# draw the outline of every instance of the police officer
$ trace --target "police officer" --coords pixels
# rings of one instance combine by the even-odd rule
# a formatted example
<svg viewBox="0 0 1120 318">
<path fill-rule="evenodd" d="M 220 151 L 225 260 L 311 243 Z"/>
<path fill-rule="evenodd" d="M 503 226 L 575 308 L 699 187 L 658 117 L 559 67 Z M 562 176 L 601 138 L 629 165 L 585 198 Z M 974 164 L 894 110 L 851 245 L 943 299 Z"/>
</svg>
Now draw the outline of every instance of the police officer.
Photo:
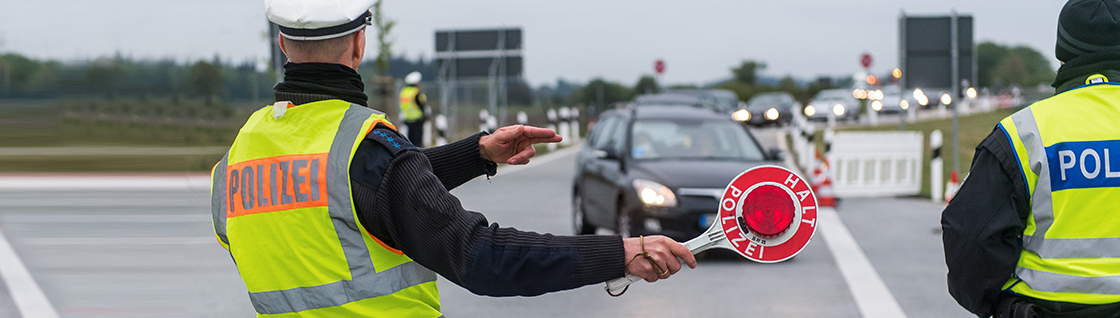
<svg viewBox="0 0 1120 318">
<path fill-rule="evenodd" d="M 552 130 L 523 126 L 504 127 L 491 134 L 481 133 L 444 146 L 418 149 L 402 138 L 383 114 L 366 107 L 363 83 L 356 70 L 364 57 L 365 34 L 374 0 L 265 0 L 267 18 L 281 27 L 280 44 L 290 62 L 285 65 L 285 81 L 275 86 L 276 102 L 255 112 L 240 131 L 228 153 L 212 170 L 213 223 L 217 239 L 230 253 L 249 292 L 249 298 L 259 316 L 314 317 L 441 317 L 436 274 L 479 295 L 535 295 L 604 282 L 631 273 L 651 282 L 668 277 L 681 268 L 678 256 L 693 268 L 696 261 L 686 247 L 666 237 L 624 238 L 617 236 L 557 236 L 525 232 L 490 224 L 482 214 L 466 211 L 448 191 L 480 175 L 494 175 L 497 162 L 525 165 L 534 154 L 532 143 L 561 141 Z"/>
<path fill-rule="evenodd" d="M 423 110 L 426 106 L 426 97 L 420 90 L 418 86 L 422 78 L 420 73 L 415 71 L 408 74 L 405 78 L 406 87 L 401 90 L 399 96 L 399 103 L 400 109 L 404 122 L 408 129 L 408 137 L 411 142 L 416 143 L 421 143 L 423 134 L 423 125 L 426 120 L 425 114 Z"/>
<path fill-rule="evenodd" d="M 970 174 L 944 212 L 942 219 L 944 251 L 948 268 L 948 290 L 961 306 L 978 316 L 1015 317 L 1120 317 L 1120 171 L 1120 4 L 1120 0 L 1071 0 L 1064 6 L 1059 16 L 1056 55 L 1062 63 L 1055 80 L 1056 95 L 1036 103 L 1002 120 L 988 137 L 977 147 Z"/>
</svg>

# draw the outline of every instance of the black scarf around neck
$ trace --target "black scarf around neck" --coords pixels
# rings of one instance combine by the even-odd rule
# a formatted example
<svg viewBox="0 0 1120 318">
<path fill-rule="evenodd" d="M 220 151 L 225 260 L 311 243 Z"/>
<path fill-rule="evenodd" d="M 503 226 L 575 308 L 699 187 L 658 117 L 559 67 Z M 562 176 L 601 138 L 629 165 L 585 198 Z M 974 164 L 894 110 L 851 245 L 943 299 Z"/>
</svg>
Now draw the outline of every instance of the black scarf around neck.
<svg viewBox="0 0 1120 318">
<path fill-rule="evenodd" d="M 328 95 L 349 102 L 368 107 L 368 97 L 364 92 L 365 87 L 361 77 L 355 70 L 341 64 L 325 63 L 289 63 L 284 64 L 284 81 L 273 86 L 276 92 L 301 94 L 309 94 Z"/>
<path fill-rule="evenodd" d="M 1060 67 L 1056 75 L 1055 82 L 1051 85 L 1061 91 L 1065 88 L 1082 85 L 1084 83 L 1078 82 L 1070 83 L 1071 80 L 1083 80 L 1083 77 L 1107 70 L 1120 70 L 1120 51 L 1114 51 L 1110 52 L 1105 52 L 1086 54 L 1070 60 Z"/>
</svg>

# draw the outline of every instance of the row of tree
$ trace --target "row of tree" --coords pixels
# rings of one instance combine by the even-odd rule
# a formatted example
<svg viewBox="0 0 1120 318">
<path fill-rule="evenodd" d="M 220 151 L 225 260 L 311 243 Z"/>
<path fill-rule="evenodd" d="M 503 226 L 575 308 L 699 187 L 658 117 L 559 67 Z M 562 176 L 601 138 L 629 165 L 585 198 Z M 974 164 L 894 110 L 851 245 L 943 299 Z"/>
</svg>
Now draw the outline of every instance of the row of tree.
<svg viewBox="0 0 1120 318">
<path fill-rule="evenodd" d="M 804 104 L 821 90 L 836 87 L 839 83 L 829 78 L 822 78 L 806 84 L 801 84 L 789 76 L 781 78 L 776 84 L 764 83 L 759 81 L 761 71 L 766 68 L 766 64 L 759 61 L 747 60 L 730 69 L 731 78 L 710 88 L 721 89 L 732 91 L 743 101 L 747 101 L 756 94 L 774 91 L 782 91 L 790 93 Z M 658 93 L 662 91 L 662 87 L 653 76 L 643 75 L 632 87 L 600 78 L 592 80 L 572 93 L 567 101 L 572 104 L 596 105 L 600 111 L 606 108 L 600 108 L 619 102 L 629 101 L 640 95 Z M 699 87 L 694 85 L 673 85 L 665 88 L 670 89 L 693 89 Z"/>
<path fill-rule="evenodd" d="M 1043 84 L 1048 84 L 1054 79 L 1055 73 L 1047 59 L 1035 49 L 1025 46 L 1007 46 L 991 42 L 982 42 L 977 46 L 978 86 L 997 90 L 1011 86 L 1028 87 Z M 824 89 L 851 86 L 851 78 L 833 79 L 824 76 L 813 81 L 800 82 L 787 75 L 774 83 L 763 83 L 760 74 L 767 66 L 765 62 L 746 60 L 730 69 L 731 78 L 712 87 L 735 92 L 741 101 L 747 101 L 756 94 L 773 91 L 787 91 L 804 105 L 820 91 Z M 573 92 L 568 101 L 574 104 L 597 105 L 608 105 L 618 102 L 630 101 L 637 95 L 661 92 L 661 87 L 654 77 L 646 75 L 639 78 L 633 87 L 596 78 Z M 680 85 L 668 88 L 697 88 L 689 85 Z"/>
<path fill-rule="evenodd" d="M 1056 71 L 1051 67 L 1048 59 L 1035 49 L 1025 46 L 1007 46 L 991 42 L 983 42 L 977 45 L 977 80 L 980 87 L 1000 88 L 1012 86 L 1029 87 L 1041 84 L 1050 84 L 1055 78 Z"/>
<path fill-rule="evenodd" d="M 162 98 L 177 103 L 180 98 L 195 99 L 208 106 L 220 101 L 257 101 L 269 98 L 277 76 L 269 71 L 258 70 L 257 63 L 249 62 L 238 64 L 224 62 L 217 58 L 182 64 L 171 59 L 159 60 L 135 60 L 118 56 L 78 62 L 41 61 L 10 53 L 0 56 L 0 98 L 104 97 L 109 100 L 124 98 Z M 636 95 L 660 92 L 663 88 L 653 76 L 646 75 L 639 78 L 633 87 L 599 78 L 582 85 L 561 80 L 554 86 L 549 85 L 532 89 L 522 83 L 510 91 L 517 97 L 510 100 L 520 103 L 548 106 L 564 104 L 607 105 L 633 99 Z M 981 87 L 1033 86 L 1054 80 L 1054 72 L 1046 58 L 1036 50 L 1023 46 L 1011 47 L 984 41 L 977 46 L 979 83 Z M 760 74 L 767 66 L 764 62 L 747 60 L 729 69 L 731 78 L 713 87 L 733 91 L 745 102 L 758 93 L 773 91 L 788 91 L 804 104 L 820 90 L 835 87 L 845 87 L 850 84 L 825 78 L 801 83 L 788 76 L 776 80 L 762 81 Z M 414 60 L 399 56 L 389 57 L 379 55 L 377 60 L 368 60 L 358 71 L 368 80 L 376 74 L 402 78 L 411 71 L 420 71 L 427 80 L 433 80 L 436 72 L 433 61 L 421 57 Z M 690 85 L 678 85 L 670 88 L 696 88 Z"/>
<path fill-rule="evenodd" d="M 135 60 L 119 56 L 99 58 L 91 61 L 65 63 L 57 61 L 44 61 L 34 60 L 17 54 L 9 53 L 0 56 L 0 98 L 42 98 L 102 96 L 108 99 L 133 97 L 178 99 L 185 97 L 202 99 L 209 105 L 218 99 L 235 100 L 255 100 L 270 95 L 276 77 L 271 73 L 258 71 L 256 63 L 228 64 L 216 58 L 210 61 L 203 60 L 185 64 L 179 63 L 171 59 L 159 60 Z"/>
<path fill-rule="evenodd" d="M 201 60 L 189 63 L 180 63 L 173 59 L 153 60 L 138 60 L 121 56 L 103 57 L 87 61 L 63 62 L 51 60 L 37 60 L 13 53 L 0 55 L 0 99 L 21 98 L 100 97 L 108 99 L 129 98 L 197 98 L 209 105 L 219 100 L 230 101 L 252 101 L 271 98 L 272 87 L 277 81 L 277 76 L 270 70 L 259 70 L 257 63 L 251 61 L 235 64 L 223 61 L 216 57 L 211 60 Z M 434 63 L 421 57 L 414 60 L 399 56 L 388 59 L 386 75 L 402 78 L 411 71 L 420 71 L 428 80 L 435 77 Z M 358 70 L 367 80 L 377 75 L 377 60 L 367 60 Z"/>
</svg>

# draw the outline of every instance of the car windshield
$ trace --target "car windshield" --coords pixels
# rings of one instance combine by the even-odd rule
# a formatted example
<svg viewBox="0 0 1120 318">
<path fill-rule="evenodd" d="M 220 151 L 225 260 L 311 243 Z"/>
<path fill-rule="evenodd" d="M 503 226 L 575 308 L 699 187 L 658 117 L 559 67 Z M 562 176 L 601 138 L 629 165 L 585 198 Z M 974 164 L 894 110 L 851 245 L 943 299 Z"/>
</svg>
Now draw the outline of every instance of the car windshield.
<svg viewBox="0 0 1120 318">
<path fill-rule="evenodd" d="M 679 120 L 660 119 L 656 120 L 642 120 L 634 122 L 631 132 L 632 140 L 631 154 L 635 160 L 661 160 L 670 159 L 756 161 L 764 160 L 763 152 L 750 136 L 746 129 L 740 124 L 728 121 L 702 120 Z"/>
<path fill-rule="evenodd" d="M 748 105 L 748 109 L 755 110 L 767 109 L 773 107 L 778 107 L 787 102 L 785 96 L 777 94 L 762 94 L 764 95 L 759 95 L 751 99 Z"/>
<path fill-rule="evenodd" d="M 847 101 L 846 97 L 840 96 L 819 96 L 813 100 L 810 104 L 827 103 L 843 103 Z"/>
<path fill-rule="evenodd" d="M 832 90 L 825 90 L 818 93 L 815 99 L 843 99 L 851 96 L 852 92 L 845 90 L 840 90 L 834 89 Z"/>
</svg>

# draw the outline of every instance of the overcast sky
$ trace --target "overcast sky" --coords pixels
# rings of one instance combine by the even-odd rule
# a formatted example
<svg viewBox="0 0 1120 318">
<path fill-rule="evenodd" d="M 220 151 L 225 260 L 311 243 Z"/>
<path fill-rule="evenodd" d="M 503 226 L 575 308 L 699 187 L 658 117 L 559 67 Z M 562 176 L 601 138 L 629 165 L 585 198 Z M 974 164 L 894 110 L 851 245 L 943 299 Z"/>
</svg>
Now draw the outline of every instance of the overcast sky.
<svg viewBox="0 0 1120 318">
<path fill-rule="evenodd" d="M 959 13 L 975 16 L 975 38 L 1004 44 L 1032 46 L 1053 60 L 1057 15 L 1065 1 L 1051 0 L 898 0 L 698 1 L 636 0 L 632 1 L 588 0 L 541 1 L 528 0 L 386 0 L 385 13 L 396 21 L 394 52 L 412 57 L 434 55 L 434 31 L 459 28 L 520 27 L 524 30 L 525 77 L 532 84 L 554 83 L 558 77 L 580 82 L 599 77 L 632 85 L 642 74 L 653 74 L 653 60 L 664 59 L 668 66 L 662 82 L 701 84 L 730 76 L 729 69 L 747 58 L 767 62 L 766 74 L 811 79 L 821 75 L 838 76 L 859 70 L 858 56 L 865 51 L 874 56 L 873 72 L 884 73 L 898 65 L 898 17 L 902 11 L 913 15 L 946 14 L 955 8 Z M 116 53 L 139 59 L 172 57 L 182 61 L 213 58 L 214 54 L 229 62 L 262 61 L 267 58 L 266 24 L 262 0 L 0 0 L 0 51 L 15 52 L 37 58 L 68 60 L 89 59 Z M 375 33 L 369 32 L 367 58 L 375 55 Z"/>
</svg>

